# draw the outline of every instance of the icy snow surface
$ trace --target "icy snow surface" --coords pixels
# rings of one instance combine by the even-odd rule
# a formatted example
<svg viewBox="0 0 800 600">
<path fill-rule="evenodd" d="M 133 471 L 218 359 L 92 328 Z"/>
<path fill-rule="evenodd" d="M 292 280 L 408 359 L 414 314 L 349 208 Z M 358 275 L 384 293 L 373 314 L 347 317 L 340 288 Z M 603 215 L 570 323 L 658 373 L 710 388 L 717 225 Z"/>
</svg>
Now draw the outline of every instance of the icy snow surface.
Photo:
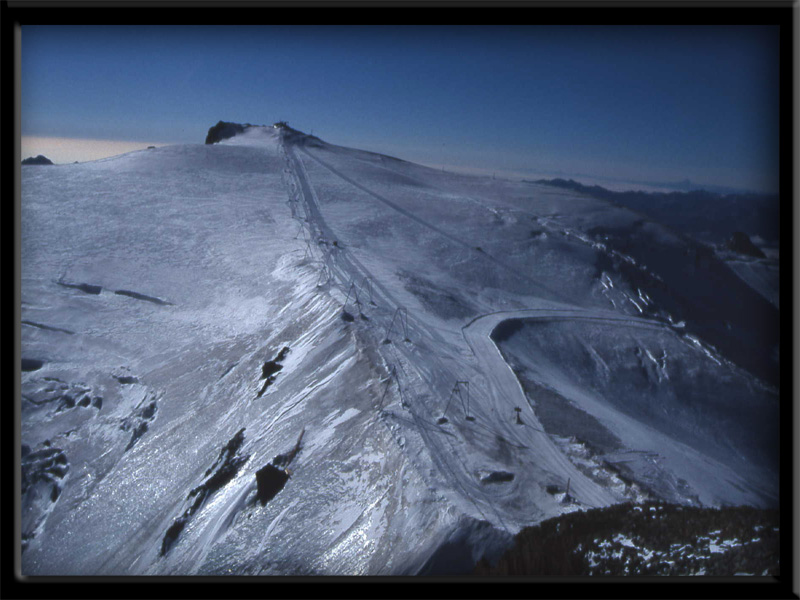
<svg viewBox="0 0 800 600">
<path fill-rule="evenodd" d="M 670 324 L 688 318 L 644 283 L 627 279 L 625 268 L 648 271 L 641 259 L 604 244 L 595 229 L 628 227 L 638 217 L 625 209 L 550 187 L 442 172 L 376 154 L 334 146 L 289 129 L 255 127 L 217 144 L 162 147 L 83 164 L 22 168 L 22 373 L 23 573 L 27 575 L 212 574 L 412 574 L 445 563 L 449 550 L 458 547 L 472 560 L 498 552 L 520 528 L 560 514 L 644 497 L 636 478 L 683 482 L 669 487 L 673 501 L 766 503 L 775 481 L 728 474 L 715 453 L 731 440 L 699 444 L 703 431 L 653 427 L 652 421 L 608 398 L 619 390 L 597 386 L 626 365 L 607 351 L 618 340 L 643 339 L 638 359 L 652 387 L 635 390 L 658 399 L 689 387 L 684 372 L 699 352 L 719 367 L 692 402 L 706 403 L 716 377 L 729 390 L 740 384 L 764 402 L 777 402 L 777 391 L 741 368 L 723 361 L 699 329 L 688 339 Z M 528 320 L 544 333 L 540 345 L 522 345 L 518 333 L 507 343 L 535 380 L 580 404 L 621 440 L 601 462 L 578 441 L 549 432 L 537 415 L 536 394 L 524 389 L 490 334 L 510 317 Z M 286 484 L 266 503 L 258 501 L 255 472 L 288 455 Z M 659 468 L 620 479 L 608 465 L 644 451 Z M 588 351 L 587 371 L 576 374 L 557 362 Z M 672 245 L 676 238 L 654 226 L 652 235 Z M 581 340 L 586 324 L 604 343 Z M 767 458 L 742 454 L 740 465 Z"/>
</svg>

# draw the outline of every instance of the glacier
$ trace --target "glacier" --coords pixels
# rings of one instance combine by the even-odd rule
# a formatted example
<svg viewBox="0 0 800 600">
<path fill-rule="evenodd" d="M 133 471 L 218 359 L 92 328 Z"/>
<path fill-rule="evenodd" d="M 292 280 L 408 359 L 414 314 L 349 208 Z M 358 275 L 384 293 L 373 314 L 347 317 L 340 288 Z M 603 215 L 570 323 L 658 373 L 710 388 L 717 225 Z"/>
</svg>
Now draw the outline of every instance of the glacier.
<svg viewBox="0 0 800 600">
<path fill-rule="evenodd" d="M 692 239 L 620 205 L 540 184 L 450 173 L 379 154 L 337 146 L 283 124 L 244 127 L 216 143 L 164 146 L 81 164 L 21 167 L 21 535 L 23 575 L 435 575 L 467 573 L 479 559 L 499 557 L 522 528 L 571 511 L 656 499 L 697 506 L 777 506 L 778 308 Z"/>
</svg>

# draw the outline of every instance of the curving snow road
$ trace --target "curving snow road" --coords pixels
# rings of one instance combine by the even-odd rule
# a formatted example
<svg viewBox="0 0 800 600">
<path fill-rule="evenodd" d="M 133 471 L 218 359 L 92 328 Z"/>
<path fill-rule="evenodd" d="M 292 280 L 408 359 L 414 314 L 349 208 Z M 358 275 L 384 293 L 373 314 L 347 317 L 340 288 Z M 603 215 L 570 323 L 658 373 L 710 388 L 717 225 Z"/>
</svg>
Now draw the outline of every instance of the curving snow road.
<svg viewBox="0 0 800 600">
<path fill-rule="evenodd" d="M 546 300 L 558 296 L 546 289 L 542 304 L 548 307 L 490 313 L 477 317 L 462 328 L 462 335 L 475 360 L 465 370 L 473 383 L 476 421 L 451 421 L 446 428 L 432 427 L 427 422 L 431 415 L 420 412 L 421 405 L 411 406 L 411 422 L 427 448 L 431 459 L 452 490 L 482 517 L 504 528 L 508 513 L 497 507 L 504 494 L 524 498 L 528 505 L 544 499 L 518 478 L 507 487 L 485 487 L 475 477 L 475 465 L 490 462 L 489 446 L 476 438 L 482 429 L 515 444 L 523 464 L 533 464 L 538 478 L 549 477 L 565 483 L 570 480 L 570 496 L 581 505 L 589 507 L 607 506 L 620 501 L 618 496 L 580 471 L 545 432 L 514 373 L 491 338 L 491 334 L 500 323 L 511 318 L 550 320 L 582 320 L 623 323 L 628 326 L 662 329 L 669 325 L 659 321 L 626 316 L 600 309 L 585 309 Z M 441 337 L 430 324 L 417 322 L 415 328 L 424 337 L 415 346 L 393 345 L 378 349 L 382 353 L 389 352 L 396 361 L 399 354 L 435 399 L 441 399 L 446 387 L 466 374 L 453 372 L 453 366 L 464 367 L 451 356 L 441 356 L 442 360 L 430 360 L 438 353 L 448 353 Z M 299 195 L 304 205 L 309 227 L 324 238 L 337 239 L 321 212 L 316 193 L 297 149 L 340 178 L 415 221 L 463 245 L 461 241 L 361 185 L 311 154 L 300 140 L 282 140 L 288 167 L 298 184 Z M 379 303 L 385 307 L 399 305 L 389 291 L 351 253 L 341 249 L 323 251 L 323 260 L 342 290 L 355 278 L 371 277 Z M 527 427 L 519 428 L 507 418 L 513 406 L 524 407 L 523 419 Z M 549 515 L 554 508 L 535 507 L 539 518 Z M 424 345 L 430 348 L 428 353 L 419 352 Z"/>
<path fill-rule="evenodd" d="M 546 433 L 529 403 L 515 374 L 504 358 L 491 336 L 496 327 L 504 321 L 513 318 L 548 320 L 581 320 L 611 322 L 617 321 L 632 326 L 663 329 L 664 323 L 652 320 L 632 317 L 624 318 L 615 313 L 599 310 L 565 309 L 546 309 L 542 308 L 495 312 L 475 318 L 462 329 L 462 333 L 479 363 L 480 369 L 490 383 L 488 391 L 497 411 L 507 412 L 508 403 L 518 407 L 527 407 L 525 420 L 536 432 L 525 442 L 531 446 L 537 457 L 537 464 L 544 469 L 571 478 L 570 494 L 582 504 L 590 506 L 606 506 L 615 502 L 615 498 L 604 488 L 589 479 L 574 466 Z"/>
</svg>

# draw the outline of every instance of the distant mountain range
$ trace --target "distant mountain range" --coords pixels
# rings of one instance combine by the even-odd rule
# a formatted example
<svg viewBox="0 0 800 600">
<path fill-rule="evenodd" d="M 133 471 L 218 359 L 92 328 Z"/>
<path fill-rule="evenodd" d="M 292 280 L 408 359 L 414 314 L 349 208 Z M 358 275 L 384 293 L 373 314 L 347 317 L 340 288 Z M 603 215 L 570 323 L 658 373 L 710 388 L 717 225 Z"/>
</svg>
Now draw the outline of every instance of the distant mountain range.
<svg viewBox="0 0 800 600">
<path fill-rule="evenodd" d="M 745 228 L 748 235 L 756 235 L 766 242 L 777 243 L 779 236 L 779 197 L 775 194 L 722 194 L 700 189 L 664 193 L 637 191 L 612 191 L 597 185 L 585 185 L 572 179 L 554 178 L 526 182 L 543 184 L 579 192 L 644 214 L 653 219 L 700 240 L 719 244 L 730 238 L 735 231 Z M 694 185 L 687 179 L 683 184 L 688 187 Z"/>
</svg>

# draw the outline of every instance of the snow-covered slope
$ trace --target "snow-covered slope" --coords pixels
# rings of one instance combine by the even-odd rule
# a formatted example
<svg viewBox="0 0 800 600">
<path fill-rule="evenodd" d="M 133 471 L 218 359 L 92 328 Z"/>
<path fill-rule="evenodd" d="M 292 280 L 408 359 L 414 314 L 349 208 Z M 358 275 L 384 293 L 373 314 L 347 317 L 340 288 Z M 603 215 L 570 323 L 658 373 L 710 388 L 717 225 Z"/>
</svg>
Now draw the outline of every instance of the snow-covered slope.
<svg viewBox="0 0 800 600">
<path fill-rule="evenodd" d="M 612 400 L 616 387 L 601 388 L 575 354 L 586 351 L 579 327 L 599 320 L 597 353 L 640 335 L 686 353 L 674 364 L 691 365 L 696 355 L 732 366 L 736 381 L 722 368 L 685 374 L 679 385 L 636 388 L 635 393 L 674 397 L 692 388 L 696 376 L 709 391 L 717 381 L 740 391 L 736 402 L 777 400 L 771 353 L 778 332 L 754 330 L 724 298 L 732 293 L 760 311 L 759 297 L 734 275 L 715 275 L 725 288 L 706 298 L 673 287 L 678 276 L 701 280 L 703 265 L 684 240 L 618 206 L 549 187 L 440 172 L 386 156 L 334 146 L 286 127 L 252 127 L 216 144 L 149 149 L 90 163 L 49 167 L 22 166 L 22 378 L 23 574 L 413 574 L 465 569 L 482 556 L 497 557 L 518 530 L 561 513 L 644 497 L 654 472 L 632 469 L 626 478 L 607 466 L 590 467 L 539 419 L 535 394 L 523 388 L 489 334 L 510 317 L 532 319 L 539 345 L 510 339 L 516 359 L 530 365 L 568 362 L 570 366 L 536 370 L 536 384 L 603 409 L 597 417 L 622 440 L 618 453 L 648 450 L 660 481 L 683 481 L 664 496 L 685 503 L 769 503 L 775 475 L 719 477 L 721 445 L 693 443 L 709 424 L 698 419 L 700 429 L 659 427 L 656 445 L 644 445 L 640 433 L 655 422 L 651 414 Z M 711 392 L 697 392 L 691 402 L 713 407 L 695 413 L 710 420 L 725 413 Z M 630 249 L 607 239 L 636 230 Z M 769 358 L 750 362 L 742 349 L 747 344 Z M 766 303 L 764 322 L 777 322 L 776 308 Z M 610 369 L 625 368 L 626 361 L 600 357 Z M 748 468 L 763 458 L 744 453 L 741 459 Z M 706 316 L 722 307 L 721 323 Z"/>
</svg>

